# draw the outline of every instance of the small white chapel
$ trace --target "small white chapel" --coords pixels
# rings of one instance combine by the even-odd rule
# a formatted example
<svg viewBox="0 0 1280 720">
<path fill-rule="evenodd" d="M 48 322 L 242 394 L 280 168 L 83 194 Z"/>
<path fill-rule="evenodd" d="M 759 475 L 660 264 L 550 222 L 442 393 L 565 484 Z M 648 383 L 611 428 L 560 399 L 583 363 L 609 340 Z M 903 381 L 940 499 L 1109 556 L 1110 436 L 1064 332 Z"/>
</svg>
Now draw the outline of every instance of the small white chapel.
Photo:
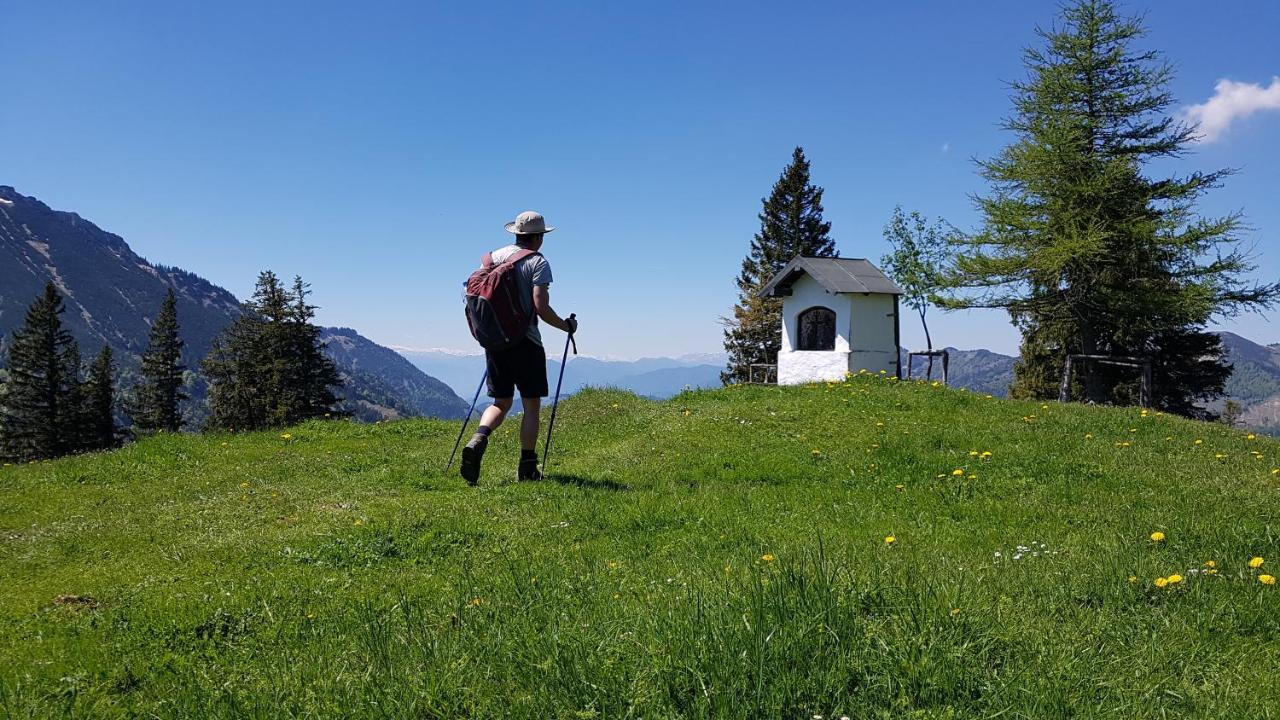
<svg viewBox="0 0 1280 720">
<path fill-rule="evenodd" d="M 842 380 L 846 373 L 863 371 L 901 376 L 899 356 L 899 298 L 903 291 L 879 269 L 865 259 L 845 258 L 820 258 L 797 256 L 761 289 L 760 297 L 779 297 L 783 300 L 781 348 L 777 360 L 777 380 L 779 384 L 799 384 L 811 382 Z"/>
</svg>

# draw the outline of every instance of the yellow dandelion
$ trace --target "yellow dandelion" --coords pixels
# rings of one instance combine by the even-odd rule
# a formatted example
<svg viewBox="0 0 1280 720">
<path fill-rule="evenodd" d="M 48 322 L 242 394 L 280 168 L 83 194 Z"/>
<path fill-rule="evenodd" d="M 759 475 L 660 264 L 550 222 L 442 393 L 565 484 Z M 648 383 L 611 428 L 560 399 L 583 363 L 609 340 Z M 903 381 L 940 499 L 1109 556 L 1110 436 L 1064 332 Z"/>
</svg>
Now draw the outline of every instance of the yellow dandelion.
<svg viewBox="0 0 1280 720">
<path fill-rule="evenodd" d="M 1199 445 L 1203 444 L 1203 440 L 1201 439 L 1196 439 L 1194 442 L 1195 445 Z"/>
<path fill-rule="evenodd" d="M 365 523 L 364 519 L 360 518 L 359 518 L 354 521 L 354 525 L 357 526 L 363 526 Z"/>
<path fill-rule="evenodd" d="M 877 427 L 883 427 L 885 423 L 881 422 L 876 422 L 875 425 Z"/>
<path fill-rule="evenodd" d="M 1227 455 L 1222 453 L 1215 453 L 1215 458 L 1218 459 L 1223 459 L 1227 457 Z"/>
<path fill-rule="evenodd" d="M 895 489 L 899 491 L 903 491 L 905 489 L 905 485 L 901 484 L 896 484 Z"/>
<path fill-rule="evenodd" d="M 767 553 L 762 555 L 760 559 L 765 562 L 772 562 L 777 558 L 771 553 Z"/>
<path fill-rule="evenodd" d="M 1203 562 L 1204 567 L 1211 568 L 1215 568 L 1216 566 L 1216 561 L 1212 560 L 1209 560 L 1204 563 Z"/>
<path fill-rule="evenodd" d="M 980 456 L 983 459 L 988 459 L 992 457 L 993 453 L 990 451 L 983 451 Z"/>
<path fill-rule="evenodd" d="M 1164 533 L 1160 531 L 1156 531 L 1151 533 L 1150 537 L 1151 541 L 1157 543 L 1165 541 L 1166 537 Z"/>
<path fill-rule="evenodd" d="M 1128 582 L 1132 584 L 1137 582 L 1137 577 L 1131 574 L 1128 578 Z"/>
<path fill-rule="evenodd" d="M 1154 580 L 1154 585 L 1158 588 L 1165 588 L 1168 584 L 1168 580 L 1163 577 L 1159 577 Z"/>
<path fill-rule="evenodd" d="M 1259 575 L 1259 582 L 1265 585 L 1271 586 L 1276 584 L 1276 578 L 1272 575 L 1267 574 Z"/>
<path fill-rule="evenodd" d="M 1246 436 L 1247 441 L 1248 440 L 1254 440 L 1256 439 L 1256 435 L 1251 433 Z"/>
<path fill-rule="evenodd" d="M 1170 585 L 1181 583 L 1184 579 L 1182 575 L 1176 573 L 1168 576 L 1167 580 Z"/>
<path fill-rule="evenodd" d="M 481 597 L 476 597 L 471 600 L 468 604 L 472 607 L 477 607 L 482 605 L 484 601 Z"/>
<path fill-rule="evenodd" d="M 972 450 L 967 454 L 971 457 L 979 457 L 980 453 L 976 450 Z"/>
<path fill-rule="evenodd" d="M 886 535 L 883 542 L 887 545 L 893 545 L 896 541 L 896 537 L 893 535 Z"/>
<path fill-rule="evenodd" d="M 958 608 L 952 608 L 949 614 L 953 617 L 957 616 L 961 614 L 961 610 Z"/>
<path fill-rule="evenodd" d="M 687 409 L 683 411 L 683 415 L 684 417 L 688 417 L 692 414 L 691 411 Z"/>
<path fill-rule="evenodd" d="M 1248 565 L 1251 569 L 1256 569 L 1260 567 L 1264 564 L 1264 558 L 1255 556 L 1249 560 Z"/>
<path fill-rule="evenodd" d="M 293 437 L 291 433 L 284 433 L 280 435 L 280 438 L 284 440 L 289 440 Z"/>
<path fill-rule="evenodd" d="M 950 473 L 954 476 L 963 476 L 966 472 L 962 469 L 958 468 L 954 470 Z"/>
<path fill-rule="evenodd" d="M 1093 437 L 1094 437 L 1092 433 L 1086 433 L 1084 437 L 1086 438 L 1084 439 L 1093 439 Z"/>
<path fill-rule="evenodd" d="M 315 617 L 316 617 L 314 613 L 308 612 L 305 617 L 309 620 L 315 619 Z"/>
<path fill-rule="evenodd" d="M 240 487 L 242 488 L 246 488 L 250 487 L 250 483 L 246 481 L 244 481 L 240 483 Z"/>
</svg>

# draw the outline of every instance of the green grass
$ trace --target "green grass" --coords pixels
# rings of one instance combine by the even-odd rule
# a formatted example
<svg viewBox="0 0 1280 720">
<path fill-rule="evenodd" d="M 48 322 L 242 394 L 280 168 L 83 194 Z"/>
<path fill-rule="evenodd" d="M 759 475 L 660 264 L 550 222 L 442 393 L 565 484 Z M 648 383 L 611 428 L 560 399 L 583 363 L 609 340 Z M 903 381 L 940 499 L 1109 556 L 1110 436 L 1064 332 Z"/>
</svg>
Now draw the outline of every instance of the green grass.
<svg viewBox="0 0 1280 720">
<path fill-rule="evenodd" d="M 479 489 L 441 472 L 458 425 L 430 420 L 387 424 L 313 423 L 279 434 L 159 437 L 107 454 L 0 470 L 0 715 L 105 717 L 650 718 L 689 717 L 823 718 L 1263 718 L 1280 716 L 1280 589 L 1257 579 L 1280 564 L 1280 441 L 1137 410 L 1021 403 L 862 376 L 842 385 L 797 388 L 747 387 L 687 394 L 659 404 L 614 391 L 587 391 L 561 405 L 552 480 L 514 484 L 517 448 L 512 424 L 496 433 Z M 1185 581 L 1160 590 L 1152 580 L 1175 573 Z"/>
</svg>

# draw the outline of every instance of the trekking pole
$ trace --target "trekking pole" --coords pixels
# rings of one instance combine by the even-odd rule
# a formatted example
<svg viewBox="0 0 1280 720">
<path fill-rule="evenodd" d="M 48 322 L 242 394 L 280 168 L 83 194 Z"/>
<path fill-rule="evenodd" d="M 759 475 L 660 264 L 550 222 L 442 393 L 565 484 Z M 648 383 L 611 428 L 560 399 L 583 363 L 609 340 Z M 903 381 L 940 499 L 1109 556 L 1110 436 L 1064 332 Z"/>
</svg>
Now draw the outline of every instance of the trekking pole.
<svg viewBox="0 0 1280 720">
<path fill-rule="evenodd" d="M 548 434 L 544 446 L 544 451 L 542 468 L 543 477 L 549 476 L 548 469 L 548 459 L 557 408 L 563 380 L 564 372 L 570 347 L 572 345 L 574 356 L 578 354 L 572 331 L 567 338 L 558 379 L 552 411 L 548 427 Z M 570 314 L 569 321 L 575 320 L 576 314 Z"/>
<path fill-rule="evenodd" d="M 467 415 L 458 436 L 454 447 L 445 470 L 446 476 L 450 469 L 458 448 L 463 437 L 471 416 L 473 413 L 481 390 L 484 386 L 487 379 L 488 370 L 487 367 L 477 388 Z"/>
</svg>

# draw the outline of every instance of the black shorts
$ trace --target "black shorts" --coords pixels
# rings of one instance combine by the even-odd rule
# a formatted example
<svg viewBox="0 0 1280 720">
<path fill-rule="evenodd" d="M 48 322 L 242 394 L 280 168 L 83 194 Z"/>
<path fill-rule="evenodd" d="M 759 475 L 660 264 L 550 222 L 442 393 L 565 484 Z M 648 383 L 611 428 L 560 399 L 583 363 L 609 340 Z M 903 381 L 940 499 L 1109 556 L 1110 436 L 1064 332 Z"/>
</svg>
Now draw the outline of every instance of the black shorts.
<svg viewBox="0 0 1280 720">
<path fill-rule="evenodd" d="M 513 398 L 516 387 L 522 397 L 544 397 L 548 395 L 548 383 L 546 365 L 546 357 L 544 348 L 526 337 L 517 345 L 509 349 L 497 351 L 486 351 L 487 374 L 487 394 L 494 399 Z"/>
</svg>

